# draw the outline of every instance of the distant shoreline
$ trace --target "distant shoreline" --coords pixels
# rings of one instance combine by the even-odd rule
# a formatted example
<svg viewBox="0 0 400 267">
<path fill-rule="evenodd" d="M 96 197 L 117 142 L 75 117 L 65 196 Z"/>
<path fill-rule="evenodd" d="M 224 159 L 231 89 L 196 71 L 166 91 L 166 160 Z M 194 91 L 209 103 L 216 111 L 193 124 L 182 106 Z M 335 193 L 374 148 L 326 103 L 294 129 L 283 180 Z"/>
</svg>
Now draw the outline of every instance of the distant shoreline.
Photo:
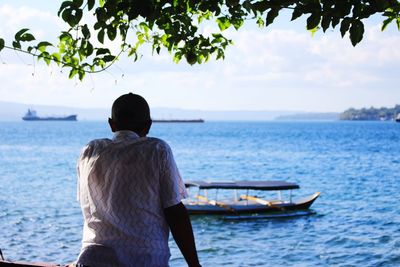
<svg viewBox="0 0 400 267">
<path fill-rule="evenodd" d="M 340 114 L 340 120 L 361 121 L 400 121 L 400 105 L 396 105 L 392 108 L 380 107 L 382 108 L 374 108 L 374 107 L 358 109 L 351 108 L 347 110 Z"/>
<path fill-rule="evenodd" d="M 275 120 L 280 121 L 335 121 L 339 120 L 339 117 L 340 113 L 330 112 L 319 113 L 315 112 L 310 112 L 306 113 L 301 113 L 288 115 L 276 117 Z"/>
<path fill-rule="evenodd" d="M 202 119 L 153 119 L 152 121 L 155 123 L 204 123 L 204 120 Z"/>
</svg>

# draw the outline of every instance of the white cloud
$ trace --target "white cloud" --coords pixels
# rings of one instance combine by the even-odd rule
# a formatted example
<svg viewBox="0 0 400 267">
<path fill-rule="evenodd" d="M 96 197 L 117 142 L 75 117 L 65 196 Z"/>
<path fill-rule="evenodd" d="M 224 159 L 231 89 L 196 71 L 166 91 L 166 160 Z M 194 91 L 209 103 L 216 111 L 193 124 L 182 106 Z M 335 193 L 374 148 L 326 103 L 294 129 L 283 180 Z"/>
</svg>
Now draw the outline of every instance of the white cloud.
<svg viewBox="0 0 400 267">
<path fill-rule="evenodd" d="M 55 33 L 60 29 L 65 28 L 64 23 L 61 22 L 55 14 L 52 14 L 47 11 L 42 11 L 35 8 L 30 7 L 26 6 L 16 7 L 10 5 L 4 4 L 6 5 L 0 5 L 0 35 L 8 39 L 12 38 L 15 32 L 22 28 L 27 28 L 31 29 L 32 33 L 38 38 L 45 38 L 48 36 L 55 36 L 50 33 Z"/>
<path fill-rule="evenodd" d="M 57 67 L 49 68 L 40 63 L 33 69 L 31 58 L 3 51 L 0 56 L 8 64 L 0 66 L 0 78 L 4 81 L 0 91 L 0 100 L 67 105 L 82 107 L 108 107 L 114 98 L 123 93 L 133 91 L 144 95 L 153 106 L 175 107 L 201 109 L 284 109 L 299 110 L 340 111 L 350 106 L 393 105 L 400 97 L 400 90 L 396 90 L 399 79 L 394 68 L 400 59 L 400 50 L 397 45 L 400 41 L 400 35 L 392 32 L 380 32 L 380 26 L 367 27 L 364 40 L 354 48 L 346 35 L 343 40 L 338 31 L 316 34 L 313 38 L 308 31 L 283 28 L 276 25 L 270 29 L 257 29 L 253 27 L 246 27 L 238 31 L 227 31 L 227 35 L 234 40 L 234 46 L 228 48 L 225 61 L 213 61 L 201 66 L 189 66 L 184 59 L 178 65 L 172 62 L 172 56 L 165 52 L 158 56 L 151 56 L 151 51 L 147 48 L 143 49 L 144 58 L 133 64 L 131 58 L 123 59 L 114 67 L 103 73 L 91 75 L 82 83 L 67 79 L 67 73 L 60 74 Z M 26 7 L 16 8 L 0 5 L 0 36 L 9 29 L 17 29 L 28 23 L 34 32 L 43 32 L 43 38 L 52 38 L 63 25 L 56 16 L 48 12 Z M 57 25 L 51 29 L 42 25 Z M 210 27 L 204 27 L 205 32 L 211 32 Z"/>
</svg>

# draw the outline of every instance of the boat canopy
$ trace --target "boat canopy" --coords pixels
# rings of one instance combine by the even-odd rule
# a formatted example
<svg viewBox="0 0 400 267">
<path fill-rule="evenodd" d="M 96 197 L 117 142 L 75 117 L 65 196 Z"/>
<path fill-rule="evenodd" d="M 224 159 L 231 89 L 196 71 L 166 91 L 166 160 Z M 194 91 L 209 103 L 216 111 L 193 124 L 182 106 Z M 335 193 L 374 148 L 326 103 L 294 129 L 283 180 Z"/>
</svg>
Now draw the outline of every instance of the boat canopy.
<svg viewBox="0 0 400 267">
<path fill-rule="evenodd" d="M 269 191 L 280 190 L 287 190 L 296 189 L 300 188 L 298 184 L 281 181 L 245 181 L 223 182 L 215 182 L 193 181 L 188 181 L 184 183 L 186 187 L 197 187 L 200 189 L 240 189 L 263 190 Z"/>
</svg>

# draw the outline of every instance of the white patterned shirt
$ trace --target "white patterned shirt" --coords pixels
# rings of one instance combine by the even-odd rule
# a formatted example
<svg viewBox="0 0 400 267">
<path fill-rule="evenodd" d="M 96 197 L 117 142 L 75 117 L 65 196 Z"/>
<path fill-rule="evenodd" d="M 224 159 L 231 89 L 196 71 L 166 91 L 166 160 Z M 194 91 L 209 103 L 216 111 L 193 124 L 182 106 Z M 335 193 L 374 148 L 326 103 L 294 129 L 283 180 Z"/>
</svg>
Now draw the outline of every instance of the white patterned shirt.
<svg viewBox="0 0 400 267">
<path fill-rule="evenodd" d="M 156 138 L 142 137 L 131 131 L 117 131 L 112 139 L 100 139 L 94 140 L 84 147 L 78 162 L 78 200 L 81 204 L 84 220 L 82 247 L 78 262 L 90 266 L 167 266 L 170 255 L 168 244 L 169 228 L 164 216 L 163 209 L 178 204 L 187 194 L 170 148 L 166 142 Z"/>
</svg>

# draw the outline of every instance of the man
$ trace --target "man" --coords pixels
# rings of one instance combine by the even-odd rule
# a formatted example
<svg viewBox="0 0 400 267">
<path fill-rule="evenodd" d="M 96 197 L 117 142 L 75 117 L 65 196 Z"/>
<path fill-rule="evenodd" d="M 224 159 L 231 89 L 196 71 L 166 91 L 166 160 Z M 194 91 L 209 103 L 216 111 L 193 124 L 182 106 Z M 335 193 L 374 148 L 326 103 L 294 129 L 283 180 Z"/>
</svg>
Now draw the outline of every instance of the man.
<svg viewBox="0 0 400 267">
<path fill-rule="evenodd" d="M 145 99 L 138 95 L 130 93 L 122 96 L 115 100 L 112 107 L 112 113 L 109 124 L 114 135 L 113 139 L 97 139 L 92 141 L 84 148 L 78 161 L 78 199 L 81 205 L 84 218 L 82 249 L 77 261 L 78 265 L 94 267 L 111 266 L 167 266 L 170 255 L 168 244 L 169 229 L 172 234 L 185 259 L 189 266 L 200 266 L 197 255 L 191 223 L 187 211 L 181 201 L 187 194 L 175 162 L 170 148 L 167 143 L 159 139 L 146 137 L 152 124 L 149 107 Z"/>
</svg>

